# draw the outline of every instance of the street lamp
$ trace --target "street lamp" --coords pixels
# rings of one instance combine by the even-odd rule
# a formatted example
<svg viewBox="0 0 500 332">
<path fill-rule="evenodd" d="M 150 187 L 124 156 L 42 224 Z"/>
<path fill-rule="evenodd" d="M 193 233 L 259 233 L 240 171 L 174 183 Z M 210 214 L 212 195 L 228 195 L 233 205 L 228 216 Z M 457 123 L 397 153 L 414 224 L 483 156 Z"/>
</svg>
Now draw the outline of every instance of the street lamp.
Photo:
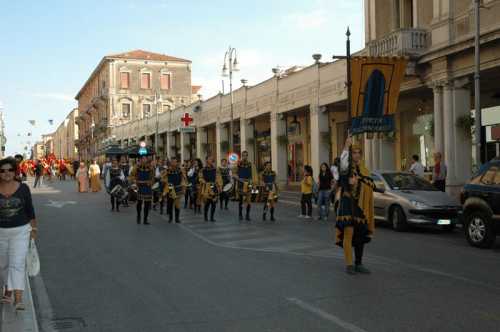
<svg viewBox="0 0 500 332">
<path fill-rule="evenodd" d="M 159 107 L 160 107 L 163 100 L 160 92 L 158 91 L 156 95 L 155 93 L 156 112 L 155 132 L 155 153 L 157 157 L 159 152 L 158 148 L 158 144 L 159 126 Z"/>
<path fill-rule="evenodd" d="M 229 77 L 230 87 L 230 96 L 231 100 L 230 109 L 230 127 L 229 140 L 229 144 L 230 154 L 234 149 L 233 143 L 234 123 L 233 125 L 234 119 L 234 115 L 233 111 L 234 107 L 234 99 L 232 86 L 232 82 L 233 72 L 239 71 L 237 57 L 236 48 L 229 47 L 225 54 L 224 58 L 224 62 L 222 70 L 222 77 Z"/>
</svg>

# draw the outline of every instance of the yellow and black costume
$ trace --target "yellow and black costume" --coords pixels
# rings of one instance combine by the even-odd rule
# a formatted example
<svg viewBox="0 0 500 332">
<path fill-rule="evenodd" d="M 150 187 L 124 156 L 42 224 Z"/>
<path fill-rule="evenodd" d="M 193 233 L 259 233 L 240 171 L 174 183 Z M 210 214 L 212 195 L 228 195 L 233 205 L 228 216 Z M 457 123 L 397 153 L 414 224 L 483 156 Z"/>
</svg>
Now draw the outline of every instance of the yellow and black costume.
<svg viewBox="0 0 500 332">
<path fill-rule="evenodd" d="M 357 178 L 357 182 L 354 186 L 349 184 L 349 151 L 344 151 L 341 156 L 340 195 L 336 206 L 337 210 L 336 225 L 336 244 L 343 248 L 347 267 L 349 273 L 356 271 L 361 272 L 368 272 L 362 265 L 362 260 L 364 245 L 370 241 L 374 231 L 374 217 L 373 194 L 375 187 L 373 180 L 369 177 L 370 173 L 361 161 L 356 165 L 352 162 L 350 176 L 352 178 Z M 355 253 L 355 269 L 353 266 L 352 247 L 354 247 Z M 352 150 L 362 150 L 358 147 L 353 145 Z"/>
<path fill-rule="evenodd" d="M 250 215 L 251 203 L 252 191 L 257 182 L 257 173 L 254 165 L 250 161 L 246 160 L 241 160 L 235 168 L 235 173 L 237 177 L 239 202 L 239 219 L 242 220 L 243 218 L 243 203 L 246 202 L 246 220 L 250 222 Z"/>
<path fill-rule="evenodd" d="M 227 167 L 219 167 L 219 174 L 221 175 L 222 181 L 222 188 L 231 182 L 231 170 L 230 168 L 226 166 Z M 224 206 L 224 210 L 228 210 L 228 205 L 230 193 L 228 192 L 221 191 L 219 199 L 220 199 L 220 209 L 222 210 Z"/>
<path fill-rule="evenodd" d="M 266 220 L 268 209 L 270 213 L 270 220 L 275 221 L 274 215 L 275 205 L 278 195 L 278 187 L 276 183 L 276 173 L 271 170 L 264 170 L 261 174 L 261 181 L 262 187 L 264 191 L 263 196 L 264 203 L 263 216 L 263 221 L 267 221 Z"/>
<path fill-rule="evenodd" d="M 220 175 L 217 169 L 213 166 L 206 165 L 200 172 L 199 179 L 201 187 L 201 196 L 203 200 L 204 206 L 204 217 L 205 221 L 208 221 L 208 212 L 210 208 L 210 221 L 215 223 L 214 215 L 219 194 L 221 191 L 222 180 Z"/>
<path fill-rule="evenodd" d="M 175 222 L 180 224 L 180 201 L 183 194 L 184 189 L 186 180 L 183 171 L 178 167 L 173 168 L 171 165 L 164 173 L 162 177 L 162 182 L 164 183 L 163 196 L 167 201 L 167 213 L 169 216 L 169 223 L 173 222 L 174 209 L 175 211 Z"/>
<path fill-rule="evenodd" d="M 153 196 L 152 186 L 154 181 L 154 169 L 149 165 L 139 165 L 133 168 L 130 177 L 131 182 L 137 185 L 137 203 L 136 207 L 137 213 L 137 223 L 140 224 L 141 222 L 141 211 L 144 204 L 144 224 L 149 224 L 148 219 L 149 211 L 151 207 Z"/>
</svg>

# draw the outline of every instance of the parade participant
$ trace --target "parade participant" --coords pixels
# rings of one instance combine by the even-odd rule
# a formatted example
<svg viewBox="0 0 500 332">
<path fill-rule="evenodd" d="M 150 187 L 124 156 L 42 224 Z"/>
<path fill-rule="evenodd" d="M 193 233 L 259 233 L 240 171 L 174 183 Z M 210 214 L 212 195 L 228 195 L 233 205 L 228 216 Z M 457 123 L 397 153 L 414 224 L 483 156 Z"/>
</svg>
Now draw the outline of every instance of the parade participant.
<svg viewBox="0 0 500 332">
<path fill-rule="evenodd" d="M 304 176 L 301 182 L 301 215 L 299 215 L 299 218 L 304 218 L 308 219 L 312 218 L 312 208 L 313 186 L 314 181 L 313 178 L 313 168 L 309 165 L 304 165 Z"/>
<path fill-rule="evenodd" d="M 243 218 L 243 203 L 247 204 L 246 205 L 246 214 L 245 219 L 250 222 L 251 198 L 251 187 L 257 183 L 257 178 L 255 166 L 248 160 L 248 152 L 243 150 L 242 154 L 242 158 L 237 164 L 235 173 L 237 178 L 238 183 L 239 199 L 239 219 L 242 220 Z"/>
<path fill-rule="evenodd" d="M 94 192 L 99 192 L 101 189 L 101 185 L 100 178 L 101 170 L 98 164 L 97 165 L 97 160 L 94 159 L 92 165 L 90 165 L 89 170 L 89 174 L 91 191 Z"/>
<path fill-rule="evenodd" d="M 67 168 L 64 160 L 60 160 L 59 165 L 59 170 L 60 180 L 65 181 L 66 179 Z"/>
<path fill-rule="evenodd" d="M 124 187 L 127 191 L 128 189 L 128 180 L 130 172 L 129 173 L 130 169 L 129 163 L 126 156 L 121 156 L 120 161 L 120 167 L 123 173 L 124 177 Z M 122 200 L 123 206 L 128 207 L 128 194 L 123 201 Z"/>
<path fill-rule="evenodd" d="M 264 199 L 265 199 L 264 203 L 263 218 L 262 216 L 263 221 L 267 221 L 266 220 L 268 209 L 270 213 L 270 220 L 275 221 L 274 215 L 275 207 L 278 191 L 278 187 L 276 183 L 276 173 L 272 169 L 272 164 L 268 160 L 265 164 L 264 170 L 261 175 L 261 182 L 263 186 L 264 190 Z"/>
<path fill-rule="evenodd" d="M 318 207 L 319 213 L 318 220 L 324 220 L 322 219 L 328 220 L 329 212 L 330 208 L 331 192 L 332 187 L 334 183 L 334 179 L 330 169 L 326 163 L 322 163 L 320 167 L 320 171 L 318 177 L 319 190 L 318 193 Z"/>
<path fill-rule="evenodd" d="M 204 166 L 200 158 L 195 159 L 192 167 L 188 173 L 188 180 L 191 185 L 191 196 L 190 198 L 194 209 L 195 215 L 197 212 L 201 213 L 201 197 L 199 179 L 199 172 Z"/>
<path fill-rule="evenodd" d="M 178 161 L 176 157 L 172 157 L 168 169 L 161 180 L 164 182 L 164 187 L 163 196 L 167 198 L 167 213 L 169 216 L 169 223 L 172 223 L 175 209 L 175 222 L 180 224 L 180 200 L 182 196 L 185 184 L 185 177 L 181 169 L 178 165 Z"/>
<path fill-rule="evenodd" d="M 34 172 L 35 176 L 34 186 L 32 187 L 36 188 L 38 184 L 39 187 L 40 186 L 43 178 L 44 167 L 41 161 L 42 160 L 37 159 L 35 166 Z"/>
<path fill-rule="evenodd" d="M 222 160 L 221 158 L 221 167 L 219 168 L 219 172 L 221 176 L 222 180 L 222 188 L 231 182 L 232 176 L 232 172 L 228 165 L 227 159 L 223 158 Z M 222 211 L 224 205 L 225 210 L 228 210 L 229 194 L 228 192 L 221 191 L 220 196 L 220 208 Z"/>
<path fill-rule="evenodd" d="M 153 197 L 152 189 L 152 185 L 154 180 L 154 170 L 151 165 L 151 164 L 146 155 L 141 156 L 138 164 L 133 169 L 130 175 L 130 181 L 137 185 L 138 189 L 137 198 L 137 203 L 136 207 L 137 211 L 137 224 L 141 224 L 141 214 L 143 208 L 144 210 L 144 217 L 143 222 L 145 225 L 149 225 L 148 218 L 151 205 Z"/>
<path fill-rule="evenodd" d="M 191 186 L 187 185 L 185 190 L 184 197 L 184 209 L 187 209 L 189 205 L 190 209 L 191 208 L 192 202 L 190 201 L 191 191 Z M 192 162 L 191 160 L 187 160 L 184 164 L 184 166 L 182 169 L 185 176 L 187 179 L 187 175 L 192 166 Z"/>
<path fill-rule="evenodd" d="M 111 204 L 112 208 L 111 211 L 115 211 L 119 212 L 119 208 L 121 199 L 111 192 L 117 185 L 124 186 L 125 177 L 122 170 L 119 166 L 117 159 L 112 159 L 111 166 L 106 169 L 105 180 L 105 184 L 107 191 L 110 195 Z"/>
<path fill-rule="evenodd" d="M 78 169 L 76 173 L 76 177 L 78 184 L 78 190 L 80 193 L 89 191 L 89 185 L 88 170 L 84 162 L 80 162 L 79 168 Z"/>
<path fill-rule="evenodd" d="M 222 179 L 215 166 L 214 165 L 212 156 L 207 156 L 206 161 L 206 165 L 201 171 L 199 176 L 200 180 L 202 197 L 204 204 L 204 219 L 207 223 L 208 219 L 208 212 L 210 208 L 210 221 L 215 222 L 214 216 L 219 192 L 221 192 Z"/>
<path fill-rule="evenodd" d="M 341 196 L 338 203 L 338 209 L 336 220 L 336 244 L 343 247 L 346 264 L 346 272 L 353 275 L 357 272 L 366 274 L 371 272 L 362 265 L 362 258 L 365 243 L 370 241 L 374 231 L 374 216 L 373 193 L 375 186 L 373 180 L 369 177 L 370 173 L 362 161 L 362 151 L 361 147 L 352 144 L 352 137 L 349 136 L 346 141 L 345 146 L 340 158 L 340 174 Z M 353 267 L 352 247 L 355 253 L 355 264 Z M 351 150 L 352 162 L 349 162 L 349 150 Z"/>
<path fill-rule="evenodd" d="M 21 182 L 23 181 L 23 174 L 22 170 L 23 156 L 19 154 L 16 154 L 14 158 L 16 162 L 16 166 L 15 179 L 16 181 Z"/>
<path fill-rule="evenodd" d="M 168 163 L 166 159 L 162 161 L 161 159 L 157 159 L 155 170 L 155 183 L 157 183 L 157 187 L 154 191 L 154 202 L 153 209 L 156 210 L 156 204 L 160 203 L 160 214 L 163 214 L 164 204 L 165 206 L 165 201 L 163 196 L 164 188 L 164 181 L 162 180 L 168 168 Z"/>
<path fill-rule="evenodd" d="M 77 159 L 73 160 L 72 165 L 74 173 L 73 175 L 73 179 L 77 180 L 76 173 L 80 165 L 80 163 Z"/>
</svg>

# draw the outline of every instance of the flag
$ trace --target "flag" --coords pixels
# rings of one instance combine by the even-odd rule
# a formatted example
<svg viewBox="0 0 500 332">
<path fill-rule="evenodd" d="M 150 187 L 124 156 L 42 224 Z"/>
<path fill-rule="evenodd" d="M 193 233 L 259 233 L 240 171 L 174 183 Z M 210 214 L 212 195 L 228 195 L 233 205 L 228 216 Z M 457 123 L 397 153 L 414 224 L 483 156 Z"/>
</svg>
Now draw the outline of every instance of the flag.
<svg viewBox="0 0 500 332">
<path fill-rule="evenodd" d="M 395 130 L 394 116 L 392 115 L 397 111 L 397 107 L 401 83 L 404 77 L 407 62 L 407 58 L 395 57 L 354 57 L 351 61 L 351 100 L 352 134 L 358 134 L 369 132 L 390 132 Z"/>
<path fill-rule="evenodd" d="M 50 125 L 53 125 L 53 121 L 54 120 L 50 119 L 48 121 Z"/>
<path fill-rule="evenodd" d="M 28 134 L 27 132 L 27 136 L 31 136 L 31 135 L 30 131 Z"/>
<path fill-rule="evenodd" d="M 36 124 L 35 120 L 29 120 L 28 122 L 33 126 L 35 126 L 35 122 Z"/>
</svg>

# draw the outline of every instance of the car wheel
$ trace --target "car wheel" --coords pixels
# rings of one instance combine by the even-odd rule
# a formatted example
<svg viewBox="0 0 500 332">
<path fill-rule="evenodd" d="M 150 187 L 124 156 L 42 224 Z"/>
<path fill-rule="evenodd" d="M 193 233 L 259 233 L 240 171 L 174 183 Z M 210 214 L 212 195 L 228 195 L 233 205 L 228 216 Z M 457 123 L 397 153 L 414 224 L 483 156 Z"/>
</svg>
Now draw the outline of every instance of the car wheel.
<svg viewBox="0 0 500 332">
<path fill-rule="evenodd" d="M 490 217 L 485 213 L 481 211 L 475 211 L 468 214 L 466 218 L 465 233 L 468 242 L 473 246 L 481 248 L 490 248 L 494 245 L 496 236 L 494 230 L 494 226 Z"/>
<path fill-rule="evenodd" d="M 396 206 L 392 208 L 391 213 L 391 223 L 394 230 L 397 231 L 401 232 L 407 230 L 408 226 L 406 219 L 406 217 L 403 211 L 400 206 Z"/>
</svg>

